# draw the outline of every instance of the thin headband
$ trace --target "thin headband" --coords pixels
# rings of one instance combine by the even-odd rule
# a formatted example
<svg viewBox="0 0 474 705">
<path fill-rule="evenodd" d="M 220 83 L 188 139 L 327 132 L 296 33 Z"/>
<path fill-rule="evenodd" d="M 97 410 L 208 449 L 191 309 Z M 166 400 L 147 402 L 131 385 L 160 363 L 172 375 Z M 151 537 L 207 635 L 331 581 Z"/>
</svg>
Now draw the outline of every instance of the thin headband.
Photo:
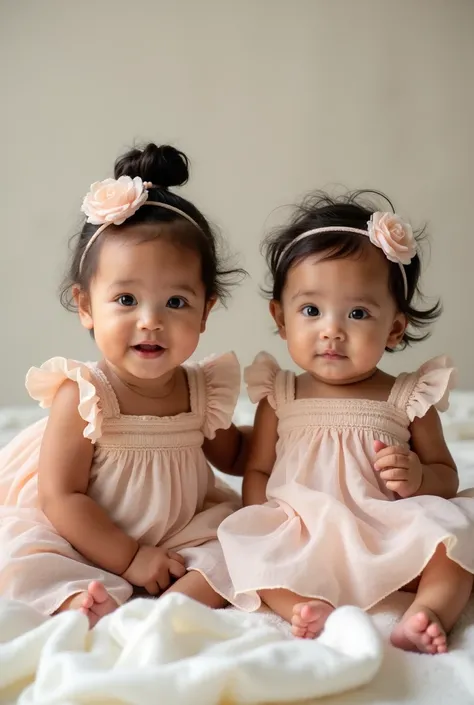
<svg viewBox="0 0 474 705">
<path fill-rule="evenodd" d="M 158 188 L 150 182 L 143 182 L 140 177 L 121 176 L 117 180 L 109 178 L 101 182 L 96 182 L 91 185 L 90 190 L 84 199 L 81 209 L 86 215 L 88 223 L 100 225 L 88 242 L 82 254 L 79 265 L 79 272 L 81 272 L 86 255 L 100 234 L 110 225 L 119 225 L 129 218 L 143 205 L 159 207 L 177 214 L 184 218 L 203 233 L 202 229 L 192 217 L 177 207 L 161 202 L 147 200 L 149 188 Z"/>
<path fill-rule="evenodd" d="M 276 268 L 279 268 L 286 254 L 293 248 L 295 244 L 312 235 L 328 232 L 348 232 L 369 237 L 371 243 L 382 250 L 389 261 L 396 262 L 399 266 L 403 278 L 405 299 L 408 297 L 408 283 L 404 265 L 408 265 L 416 254 L 416 244 L 411 226 L 402 221 L 400 217 L 392 213 L 374 212 L 367 224 L 367 230 L 343 226 L 330 226 L 313 229 L 303 232 L 284 247 L 277 261 Z"/>
</svg>

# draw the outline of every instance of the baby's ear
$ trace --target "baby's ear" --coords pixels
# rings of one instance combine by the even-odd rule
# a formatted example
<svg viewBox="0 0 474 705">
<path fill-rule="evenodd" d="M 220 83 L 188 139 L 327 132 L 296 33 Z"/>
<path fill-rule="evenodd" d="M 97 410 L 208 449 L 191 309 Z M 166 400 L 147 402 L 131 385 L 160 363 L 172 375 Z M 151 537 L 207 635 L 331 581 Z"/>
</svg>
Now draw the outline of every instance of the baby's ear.
<svg viewBox="0 0 474 705">
<path fill-rule="evenodd" d="M 89 294 L 77 285 L 72 286 L 72 296 L 77 307 L 80 320 L 81 323 L 86 329 L 91 330 L 93 329 L 93 321 Z"/>
<path fill-rule="evenodd" d="M 394 349 L 399 345 L 402 340 L 404 334 L 407 327 L 408 322 L 405 314 L 401 313 L 397 313 L 394 318 L 390 332 L 387 340 L 386 347 Z"/>
<path fill-rule="evenodd" d="M 217 301 L 217 297 L 213 296 L 207 301 L 204 308 L 203 315 L 201 323 L 201 333 L 204 333 L 208 317 L 212 309 L 215 305 Z"/>
<path fill-rule="evenodd" d="M 275 321 L 276 325 L 277 325 L 280 336 L 283 340 L 286 340 L 286 330 L 285 326 L 283 310 L 280 302 L 276 300 L 272 299 L 270 302 L 269 307 L 270 313 Z"/>
</svg>

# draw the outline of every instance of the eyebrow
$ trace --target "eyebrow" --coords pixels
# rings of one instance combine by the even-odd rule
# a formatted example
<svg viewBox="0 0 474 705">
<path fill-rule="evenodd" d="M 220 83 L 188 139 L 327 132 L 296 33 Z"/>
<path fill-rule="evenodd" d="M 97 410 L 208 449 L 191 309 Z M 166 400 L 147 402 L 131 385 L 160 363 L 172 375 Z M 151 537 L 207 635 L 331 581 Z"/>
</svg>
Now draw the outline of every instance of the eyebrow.
<svg viewBox="0 0 474 705">
<path fill-rule="evenodd" d="M 196 296 L 198 295 L 195 289 L 189 284 L 185 283 L 180 283 L 182 284 L 174 284 L 169 288 L 174 289 L 175 289 L 179 291 L 184 291 Z"/>
<path fill-rule="evenodd" d="M 302 291 L 298 290 L 291 298 L 291 302 L 299 298 L 308 298 L 318 297 L 320 292 L 307 290 L 306 291 Z"/>
<path fill-rule="evenodd" d="M 362 296 L 358 297 L 357 296 L 349 298 L 348 301 L 355 301 L 360 304 L 365 304 L 371 307 L 375 308 L 380 309 L 380 304 L 376 300 L 369 296 Z M 306 299 L 316 298 L 321 296 L 321 293 L 315 290 L 308 290 L 304 291 L 298 291 L 292 296 L 291 301 L 301 298 Z"/>
<path fill-rule="evenodd" d="M 110 288 L 125 288 L 133 285 L 140 284 L 140 280 L 136 279 L 124 279 L 113 282 Z M 169 289 L 175 289 L 179 291 L 187 292 L 197 297 L 197 291 L 190 285 L 186 283 L 179 283 L 170 285 Z"/>
<path fill-rule="evenodd" d="M 134 279 L 126 279 L 122 280 L 114 281 L 110 288 L 121 288 L 136 284 L 138 283 L 138 280 Z"/>
</svg>

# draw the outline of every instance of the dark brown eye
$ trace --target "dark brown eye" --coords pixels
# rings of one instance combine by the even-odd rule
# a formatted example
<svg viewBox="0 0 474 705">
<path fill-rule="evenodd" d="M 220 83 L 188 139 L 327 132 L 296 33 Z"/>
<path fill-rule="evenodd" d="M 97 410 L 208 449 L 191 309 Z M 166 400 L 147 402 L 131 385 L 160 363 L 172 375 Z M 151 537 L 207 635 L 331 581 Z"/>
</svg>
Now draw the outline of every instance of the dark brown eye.
<svg viewBox="0 0 474 705">
<path fill-rule="evenodd" d="M 178 309 L 183 308 L 186 304 L 185 300 L 184 299 L 180 297 L 174 296 L 169 299 L 167 303 L 167 307 L 174 309 Z"/>
<path fill-rule="evenodd" d="M 137 301 L 133 295 L 126 294 L 120 296 L 116 299 L 118 303 L 122 306 L 129 307 L 136 305 Z"/>
<path fill-rule="evenodd" d="M 309 317 L 316 317 L 320 315 L 320 313 L 319 309 L 315 306 L 309 305 L 307 305 L 303 307 L 302 312 L 304 316 Z"/>
<path fill-rule="evenodd" d="M 349 318 L 356 320 L 362 320 L 368 317 L 368 313 L 364 309 L 358 308 L 354 308 L 349 315 Z"/>
</svg>

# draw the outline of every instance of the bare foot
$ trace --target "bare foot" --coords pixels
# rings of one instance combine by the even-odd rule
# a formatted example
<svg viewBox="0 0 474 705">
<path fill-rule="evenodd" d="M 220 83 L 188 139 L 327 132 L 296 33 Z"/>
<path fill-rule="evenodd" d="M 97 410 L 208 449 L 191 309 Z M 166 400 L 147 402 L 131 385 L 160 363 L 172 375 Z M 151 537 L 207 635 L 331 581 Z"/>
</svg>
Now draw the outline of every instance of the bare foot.
<svg viewBox="0 0 474 705">
<path fill-rule="evenodd" d="M 87 593 L 84 594 L 79 609 L 81 613 L 88 617 L 89 621 L 89 627 L 92 629 L 102 617 L 116 610 L 118 606 L 114 599 L 110 596 L 103 584 L 97 581 L 94 581 L 89 584 Z"/>
<path fill-rule="evenodd" d="M 447 652 L 447 637 L 445 631 L 436 615 L 430 610 L 426 608 L 421 608 L 421 610 L 404 617 L 400 623 L 393 630 L 391 636 L 391 641 L 393 645 L 404 650 L 413 651 L 430 654 L 439 654 Z"/>
<path fill-rule="evenodd" d="M 330 614 L 334 611 L 334 607 L 328 603 L 318 600 L 313 600 L 296 604 L 293 609 L 293 614 L 291 622 L 293 635 L 302 638 L 315 638 L 320 635 L 324 628 L 325 623 Z"/>
</svg>

